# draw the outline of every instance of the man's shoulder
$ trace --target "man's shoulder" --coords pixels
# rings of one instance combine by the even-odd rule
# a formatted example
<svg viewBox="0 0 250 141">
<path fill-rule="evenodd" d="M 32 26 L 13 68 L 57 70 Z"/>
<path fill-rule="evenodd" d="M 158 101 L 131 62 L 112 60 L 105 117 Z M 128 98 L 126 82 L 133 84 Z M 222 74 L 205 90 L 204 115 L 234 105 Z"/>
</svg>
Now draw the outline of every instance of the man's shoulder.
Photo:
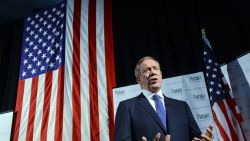
<svg viewBox="0 0 250 141">
<path fill-rule="evenodd" d="M 186 101 L 176 99 L 165 96 L 166 101 L 172 104 L 184 104 L 185 106 L 186 102 Z"/>
<path fill-rule="evenodd" d="M 134 103 L 140 99 L 143 98 L 145 98 L 142 93 L 137 96 L 132 98 L 131 98 L 121 101 L 123 103 Z"/>
</svg>

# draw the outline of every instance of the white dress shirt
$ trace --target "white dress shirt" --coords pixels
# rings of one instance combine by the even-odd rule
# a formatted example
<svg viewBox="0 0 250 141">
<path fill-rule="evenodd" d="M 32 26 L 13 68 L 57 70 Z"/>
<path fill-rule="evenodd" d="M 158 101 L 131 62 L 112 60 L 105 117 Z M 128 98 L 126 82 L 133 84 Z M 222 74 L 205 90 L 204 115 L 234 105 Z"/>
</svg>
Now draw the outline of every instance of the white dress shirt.
<svg viewBox="0 0 250 141">
<path fill-rule="evenodd" d="M 143 89 L 142 91 L 144 96 L 145 96 L 155 111 L 156 111 L 155 102 L 152 97 L 154 97 L 152 96 L 156 94 L 159 95 L 164 106 L 164 110 L 165 109 L 165 105 L 164 98 L 163 94 L 161 90 L 156 93 L 153 93 L 147 90 Z"/>
</svg>

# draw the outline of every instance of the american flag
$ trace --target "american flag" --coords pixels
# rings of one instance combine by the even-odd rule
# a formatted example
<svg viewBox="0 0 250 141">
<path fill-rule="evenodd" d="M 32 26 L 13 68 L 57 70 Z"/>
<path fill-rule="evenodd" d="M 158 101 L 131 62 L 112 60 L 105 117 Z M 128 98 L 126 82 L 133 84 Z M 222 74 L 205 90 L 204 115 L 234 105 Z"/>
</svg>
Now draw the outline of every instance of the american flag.
<svg viewBox="0 0 250 141">
<path fill-rule="evenodd" d="M 206 80 L 207 87 L 210 98 L 210 102 L 212 107 L 212 111 L 215 122 L 215 126 L 218 134 L 218 139 L 221 141 L 245 141 L 241 126 L 242 118 L 241 116 L 238 108 L 236 102 L 233 97 L 232 92 L 229 87 L 222 73 L 219 65 L 216 60 L 214 55 L 210 44 L 207 38 L 206 37 L 204 29 L 202 32 L 202 37 L 204 49 L 204 60 Z"/>
<path fill-rule="evenodd" d="M 37 141 L 41 140 L 72 141 L 106 141 L 113 140 L 114 127 L 113 100 L 112 89 L 115 85 L 115 77 L 114 62 L 113 45 L 111 0 L 69 0 L 66 2 L 62 2 L 55 6 L 35 13 L 25 19 L 24 28 L 22 54 L 16 104 L 16 115 L 12 139 L 15 141 L 27 141 L 32 140 Z"/>
</svg>

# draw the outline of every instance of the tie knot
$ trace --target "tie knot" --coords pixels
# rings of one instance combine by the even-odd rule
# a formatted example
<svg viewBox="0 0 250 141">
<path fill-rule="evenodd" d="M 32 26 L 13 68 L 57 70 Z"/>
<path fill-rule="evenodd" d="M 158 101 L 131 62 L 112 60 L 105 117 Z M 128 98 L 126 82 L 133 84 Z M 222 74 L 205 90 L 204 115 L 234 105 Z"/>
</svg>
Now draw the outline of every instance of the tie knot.
<svg viewBox="0 0 250 141">
<path fill-rule="evenodd" d="M 152 98 L 153 98 L 154 101 L 157 101 L 161 99 L 161 97 L 159 95 L 155 94 L 154 94 Z"/>
</svg>

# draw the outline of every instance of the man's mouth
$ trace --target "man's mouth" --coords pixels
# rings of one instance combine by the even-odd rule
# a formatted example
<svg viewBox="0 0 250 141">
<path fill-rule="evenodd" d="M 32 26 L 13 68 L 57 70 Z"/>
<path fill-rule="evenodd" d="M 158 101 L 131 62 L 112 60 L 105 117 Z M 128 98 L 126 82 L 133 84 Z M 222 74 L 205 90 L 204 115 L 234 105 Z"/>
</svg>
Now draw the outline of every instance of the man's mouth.
<svg viewBox="0 0 250 141">
<path fill-rule="evenodd" d="M 158 79 L 156 78 L 150 78 L 149 80 L 149 84 L 153 84 L 157 82 Z"/>
</svg>

